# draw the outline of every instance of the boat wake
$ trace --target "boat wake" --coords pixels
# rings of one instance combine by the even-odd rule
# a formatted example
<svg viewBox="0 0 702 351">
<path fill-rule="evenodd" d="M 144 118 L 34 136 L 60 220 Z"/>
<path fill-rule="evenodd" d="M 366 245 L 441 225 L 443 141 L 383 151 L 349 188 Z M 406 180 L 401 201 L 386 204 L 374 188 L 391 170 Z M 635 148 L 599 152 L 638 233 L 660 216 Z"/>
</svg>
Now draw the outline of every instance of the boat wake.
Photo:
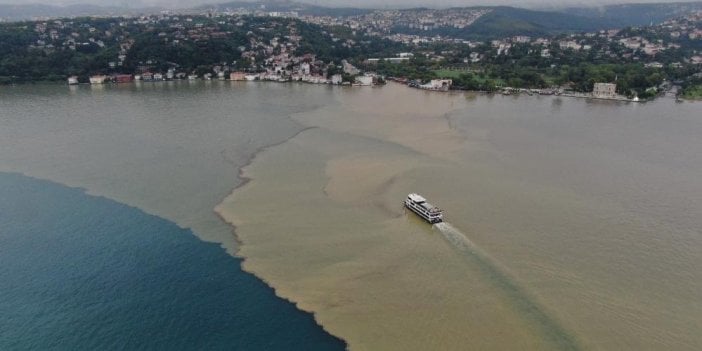
<svg viewBox="0 0 702 351">
<path fill-rule="evenodd" d="M 462 232 L 446 221 L 432 225 L 434 229 L 440 232 L 444 238 L 456 249 L 464 254 L 479 267 L 481 272 L 502 292 L 520 314 L 538 326 L 545 338 L 552 342 L 557 349 L 564 350 L 577 350 L 581 349 L 576 339 L 553 317 L 541 306 L 535 300 L 509 273 L 507 269 L 501 266 L 498 262 L 477 246 Z"/>
<path fill-rule="evenodd" d="M 443 222 L 434 224 L 434 228 L 438 230 L 443 235 L 445 239 L 457 249 L 461 251 L 472 252 L 477 253 L 477 247 L 469 240 L 467 236 L 447 222 Z"/>
</svg>

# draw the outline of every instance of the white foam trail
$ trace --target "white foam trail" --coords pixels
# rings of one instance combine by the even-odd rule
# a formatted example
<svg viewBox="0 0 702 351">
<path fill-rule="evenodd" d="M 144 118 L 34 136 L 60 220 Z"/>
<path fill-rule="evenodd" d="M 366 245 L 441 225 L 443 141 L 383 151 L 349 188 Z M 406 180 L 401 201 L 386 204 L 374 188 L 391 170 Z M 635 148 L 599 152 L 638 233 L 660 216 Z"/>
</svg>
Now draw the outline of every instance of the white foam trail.
<svg viewBox="0 0 702 351">
<path fill-rule="evenodd" d="M 477 253 L 477 248 L 469 238 L 459 230 L 454 227 L 449 223 L 445 222 L 434 224 L 434 228 L 438 230 L 443 235 L 446 240 L 456 248 L 462 251 L 468 252 L 472 252 Z"/>
<path fill-rule="evenodd" d="M 542 329 L 546 338 L 554 342 L 558 349 L 567 350 L 579 350 L 580 346 L 575 338 L 553 318 L 537 303 L 532 298 L 525 289 L 523 289 L 507 270 L 477 246 L 463 233 L 449 223 L 444 222 L 433 225 L 453 247 L 471 257 L 496 286 L 502 290 L 505 294 L 523 314 Z"/>
<path fill-rule="evenodd" d="M 512 279 L 508 270 L 486 252 L 474 243 L 461 231 L 447 222 L 442 222 L 433 225 L 434 229 L 438 230 L 443 236 L 453 247 L 462 252 L 469 255 L 474 258 L 479 260 L 484 268 L 489 268 L 490 271 L 506 278 Z"/>
</svg>

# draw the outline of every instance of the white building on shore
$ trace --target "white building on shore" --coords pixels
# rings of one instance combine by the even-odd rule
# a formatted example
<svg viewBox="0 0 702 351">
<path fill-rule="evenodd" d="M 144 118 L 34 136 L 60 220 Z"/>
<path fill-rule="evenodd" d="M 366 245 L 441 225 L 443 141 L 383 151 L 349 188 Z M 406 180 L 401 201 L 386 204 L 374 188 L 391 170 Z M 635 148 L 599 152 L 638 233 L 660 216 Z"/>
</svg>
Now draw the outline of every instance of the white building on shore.
<svg viewBox="0 0 702 351">
<path fill-rule="evenodd" d="M 337 85 L 342 83 L 343 82 L 343 78 L 341 74 L 333 74 L 330 79 L 330 83 L 333 84 Z"/>
<path fill-rule="evenodd" d="M 616 84 L 612 83 L 595 83 L 594 86 L 592 95 L 596 98 L 614 98 L 617 96 L 616 91 Z"/>
<path fill-rule="evenodd" d="M 434 79 L 425 84 L 420 85 L 419 88 L 428 90 L 443 91 L 449 91 L 452 85 L 452 80 L 450 79 Z"/>
<path fill-rule="evenodd" d="M 371 76 L 364 75 L 362 76 L 357 76 L 355 79 L 356 85 L 365 86 L 369 86 L 373 85 L 373 77 Z"/>
<path fill-rule="evenodd" d="M 94 75 L 96 76 L 92 76 L 89 78 L 90 84 L 104 84 L 107 78 L 106 76 L 102 75 Z"/>
</svg>

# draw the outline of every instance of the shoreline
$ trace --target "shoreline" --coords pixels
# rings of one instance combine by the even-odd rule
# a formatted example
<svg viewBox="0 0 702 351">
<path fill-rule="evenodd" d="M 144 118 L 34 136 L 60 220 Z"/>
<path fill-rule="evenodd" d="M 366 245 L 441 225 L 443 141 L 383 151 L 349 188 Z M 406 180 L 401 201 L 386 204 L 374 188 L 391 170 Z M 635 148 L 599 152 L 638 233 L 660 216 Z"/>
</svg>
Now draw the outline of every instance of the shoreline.
<svg viewBox="0 0 702 351">
<path fill-rule="evenodd" d="M 100 88 L 108 86 L 125 86 L 129 85 L 136 86 L 144 84 L 185 83 L 201 83 L 224 82 L 235 83 L 239 84 L 244 83 L 257 83 L 298 84 L 322 86 L 363 88 L 368 87 L 374 88 L 383 86 L 392 83 L 401 85 L 407 88 L 436 93 L 444 93 L 459 92 L 490 95 L 499 95 L 508 96 L 512 95 L 519 96 L 523 94 L 529 95 L 561 97 L 584 99 L 637 103 L 642 103 L 651 102 L 664 97 L 656 97 L 652 99 L 638 100 L 625 97 L 598 97 L 590 95 L 586 93 L 568 93 L 552 94 L 528 93 L 527 90 L 535 90 L 527 88 L 504 88 L 510 90 L 510 94 L 506 94 L 502 91 L 469 90 L 458 88 L 446 90 L 436 90 L 411 87 L 408 84 L 388 79 L 389 83 L 367 86 L 355 84 L 335 84 L 328 82 L 312 82 L 299 80 L 281 81 L 262 79 L 250 81 L 235 80 L 223 79 L 213 79 L 209 80 L 203 79 L 191 80 L 183 79 L 177 80 L 172 80 L 135 81 L 127 82 L 113 82 L 98 84 L 87 83 L 71 84 L 67 84 L 61 81 L 36 81 L 24 82 L 1 85 L 8 87 L 27 85 L 50 85 L 72 87 L 82 87 L 86 86 Z M 697 102 L 702 101 L 702 98 L 697 99 L 681 98 L 678 99 L 687 102 Z"/>
</svg>

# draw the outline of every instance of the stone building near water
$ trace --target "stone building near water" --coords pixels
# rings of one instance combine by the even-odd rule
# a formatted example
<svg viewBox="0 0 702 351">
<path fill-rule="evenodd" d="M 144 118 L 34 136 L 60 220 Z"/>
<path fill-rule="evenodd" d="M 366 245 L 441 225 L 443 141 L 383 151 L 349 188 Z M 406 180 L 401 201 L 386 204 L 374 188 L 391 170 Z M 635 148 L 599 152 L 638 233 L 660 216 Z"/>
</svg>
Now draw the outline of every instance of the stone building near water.
<svg viewBox="0 0 702 351">
<path fill-rule="evenodd" d="M 612 98 L 616 97 L 616 83 L 595 83 L 592 94 L 596 98 Z"/>
</svg>

